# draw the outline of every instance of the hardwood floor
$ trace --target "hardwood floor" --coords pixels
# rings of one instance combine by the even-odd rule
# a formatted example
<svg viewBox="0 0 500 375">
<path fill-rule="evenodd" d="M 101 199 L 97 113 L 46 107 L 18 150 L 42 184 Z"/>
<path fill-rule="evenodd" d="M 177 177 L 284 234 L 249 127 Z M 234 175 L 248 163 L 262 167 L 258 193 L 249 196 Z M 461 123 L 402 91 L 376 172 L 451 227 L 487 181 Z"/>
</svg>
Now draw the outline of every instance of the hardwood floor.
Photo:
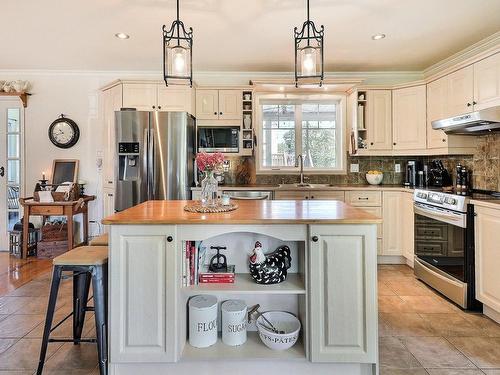
<svg viewBox="0 0 500 375">
<path fill-rule="evenodd" d="M 50 260 L 34 258 L 29 258 L 25 260 L 19 259 L 15 257 L 11 257 L 8 252 L 0 252 L 0 297 L 9 293 L 40 276 L 50 271 L 53 262 Z"/>
<path fill-rule="evenodd" d="M 378 277 L 379 303 L 379 339 L 380 375 L 500 375 L 500 326 L 481 314 L 464 312 L 415 278 L 411 269 L 407 266 L 379 265 Z M 0 374 L 33 374 L 37 365 L 49 291 L 51 262 L 32 259 L 22 261 L 0 254 L 1 275 L 0 288 L 9 289 L 8 293 L 0 298 Z M 76 346 L 70 343 L 50 343 L 43 374 L 62 374 L 97 375 L 97 347 L 93 344 L 83 344 Z M 72 310 L 72 280 L 68 279 L 62 282 L 55 314 L 56 322 Z M 70 318 L 53 332 L 53 337 L 70 337 L 72 333 L 72 323 Z M 89 312 L 84 328 L 84 337 L 95 337 L 94 315 Z"/>
</svg>

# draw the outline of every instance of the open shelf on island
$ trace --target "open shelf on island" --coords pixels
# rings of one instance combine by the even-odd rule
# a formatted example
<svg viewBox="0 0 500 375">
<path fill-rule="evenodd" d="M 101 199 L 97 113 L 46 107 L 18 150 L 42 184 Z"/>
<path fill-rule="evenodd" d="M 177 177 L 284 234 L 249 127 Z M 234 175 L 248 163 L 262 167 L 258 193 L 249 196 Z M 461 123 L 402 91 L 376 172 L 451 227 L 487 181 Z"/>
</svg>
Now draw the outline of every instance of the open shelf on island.
<svg viewBox="0 0 500 375">
<path fill-rule="evenodd" d="M 287 276 L 286 280 L 280 283 L 268 285 L 258 284 L 254 281 L 249 273 L 237 273 L 235 277 L 235 283 L 202 283 L 202 284 L 183 287 L 182 290 L 191 294 L 205 294 L 224 293 L 247 294 L 253 294 L 257 293 L 268 294 L 306 294 L 303 278 L 301 274 L 294 273 Z"/>
<path fill-rule="evenodd" d="M 185 345 L 181 361 L 230 360 L 285 360 L 305 360 L 304 346 L 300 337 L 294 346 L 287 350 L 283 351 L 270 350 L 260 339 L 258 333 L 251 331 L 247 333 L 247 342 L 240 346 L 231 346 L 225 345 L 219 336 L 217 343 L 207 348 L 196 348 L 192 346 L 187 342 Z"/>
</svg>

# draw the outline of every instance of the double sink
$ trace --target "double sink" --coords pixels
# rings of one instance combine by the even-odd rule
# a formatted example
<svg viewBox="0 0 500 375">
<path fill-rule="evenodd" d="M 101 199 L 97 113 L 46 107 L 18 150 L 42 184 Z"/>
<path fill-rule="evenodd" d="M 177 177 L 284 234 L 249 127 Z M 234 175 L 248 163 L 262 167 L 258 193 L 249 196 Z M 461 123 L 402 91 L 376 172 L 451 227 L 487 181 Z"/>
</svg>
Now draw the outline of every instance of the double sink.
<svg viewBox="0 0 500 375">
<path fill-rule="evenodd" d="M 309 188 L 311 189 L 315 189 L 336 186 L 332 184 L 320 184 L 300 183 L 291 183 L 289 184 L 280 184 L 278 185 L 278 189 L 305 189 Z"/>
</svg>

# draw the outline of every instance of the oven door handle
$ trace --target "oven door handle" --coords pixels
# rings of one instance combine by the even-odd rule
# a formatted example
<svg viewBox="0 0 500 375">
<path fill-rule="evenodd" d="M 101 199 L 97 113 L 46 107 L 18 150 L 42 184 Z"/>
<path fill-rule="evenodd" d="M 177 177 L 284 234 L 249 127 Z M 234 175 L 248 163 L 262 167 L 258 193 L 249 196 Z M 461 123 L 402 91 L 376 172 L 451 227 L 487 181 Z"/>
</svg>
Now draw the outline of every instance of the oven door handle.
<svg viewBox="0 0 500 375">
<path fill-rule="evenodd" d="M 438 220 L 443 221 L 450 224 L 465 228 L 466 226 L 465 214 L 448 214 L 434 210 L 424 208 L 418 205 L 414 204 L 414 213 L 434 219 Z"/>
</svg>

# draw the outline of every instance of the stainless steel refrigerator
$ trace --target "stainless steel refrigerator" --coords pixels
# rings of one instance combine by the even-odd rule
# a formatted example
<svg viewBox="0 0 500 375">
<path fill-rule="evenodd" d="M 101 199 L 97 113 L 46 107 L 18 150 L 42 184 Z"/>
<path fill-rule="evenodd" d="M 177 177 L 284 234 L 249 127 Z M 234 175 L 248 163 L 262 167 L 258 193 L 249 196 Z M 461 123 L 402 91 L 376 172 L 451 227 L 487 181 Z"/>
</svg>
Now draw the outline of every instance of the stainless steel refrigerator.
<svg viewBox="0 0 500 375">
<path fill-rule="evenodd" d="M 129 110 L 115 111 L 115 123 L 116 145 L 115 180 L 117 184 L 115 198 L 115 211 L 120 211 L 148 200 L 183 199 L 190 199 L 194 180 L 195 138 L 195 118 L 186 112 L 153 112 Z"/>
</svg>

